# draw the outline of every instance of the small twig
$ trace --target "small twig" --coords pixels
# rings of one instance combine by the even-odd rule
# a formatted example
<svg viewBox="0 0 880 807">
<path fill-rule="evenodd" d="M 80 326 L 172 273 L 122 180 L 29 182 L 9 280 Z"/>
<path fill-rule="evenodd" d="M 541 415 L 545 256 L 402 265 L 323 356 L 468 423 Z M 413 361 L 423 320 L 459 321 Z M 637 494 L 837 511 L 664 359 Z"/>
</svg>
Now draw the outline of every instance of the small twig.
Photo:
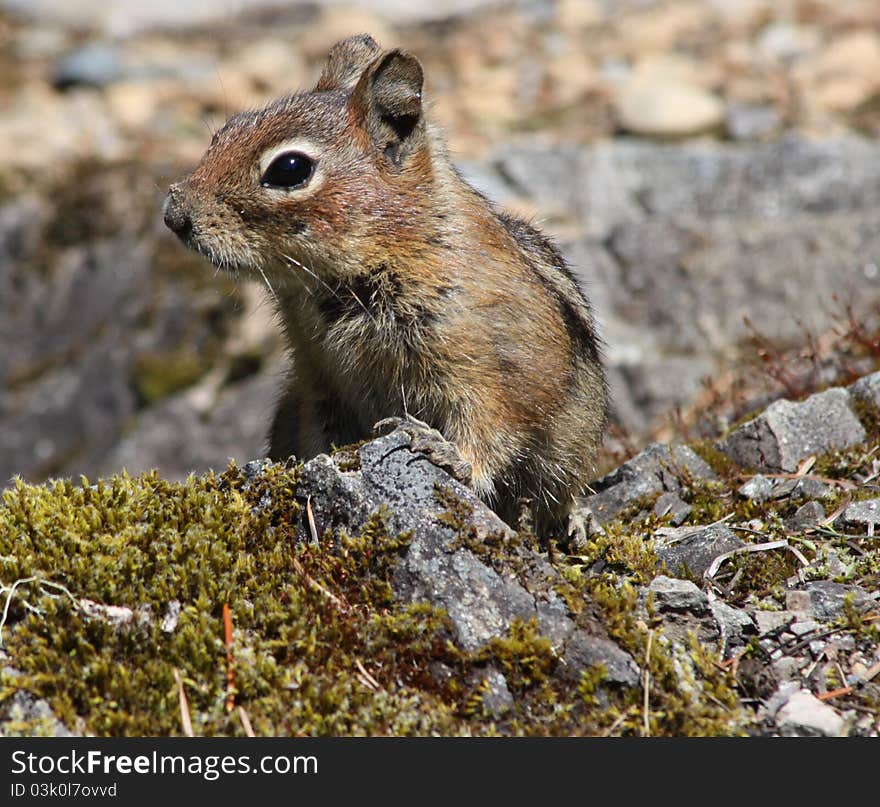
<svg viewBox="0 0 880 807">
<path fill-rule="evenodd" d="M 804 680 L 809 680 L 813 673 L 816 668 L 827 655 L 825 651 L 823 650 L 804 672 L 802 676 Z"/>
<path fill-rule="evenodd" d="M 233 643 L 233 629 L 231 613 L 228 603 L 224 602 L 222 612 L 223 618 L 226 652 L 226 661 L 227 665 L 226 676 L 226 701 L 225 706 L 227 712 L 231 712 L 235 706 L 236 681 L 235 677 Z"/>
<path fill-rule="evenodd" d="M 835 697 L 851 694 L 854 691 L 852 686 L 847 686 L 816 695 L 817 699 L 821 701 L 826 701 Z"/>
<path fill-rule="evenodd" d="M 30 577 L 18 579 L 9 587 L 0 584 L 0 592 L 6 592 L 7 595 L 0 620 L 0 648 L 3 648 L 3 638 L 2 633 L 7 621 L 14 593 L 18 587 L 30 583 L 36 582 L 42 587 L 47 587 L 57 589 L 68 597 L 76 609 L 80 608 L 78 599 L 64 585 L 47 580 L 45 580 L 38 576 L 30 576 Z M 36 613 L 40 613 L 38 609 L 25 602 L 23 607 Z M 48 596 L 54 596 L 47 592 L 43 591 Z"/>
<path fill-rule="evenodd" d="M 237 711 L 246 735 L 249 737 L 256 737 L 253 728 L 246 711 L 243 706 L 239 706 Z"/>
<path fill-rule="evenodd" d="M 727 597 L 732 593 L 739 581 L 743 575 L 743 569 L 737 569 L 735 573 L 729 582 L 724 587 Z"/>
<path fill-rule="evenodd" d="M 178 669 L 174 667 L 173 673 L 178 689 L 178 695 L 181 718 L 183 732 L 186 737 L 194 737 L 188 701 L 184 688 L 183 680 Z"/>
<path fill-rule="evenodd" d="M 735 679 L 738 672 L 739 663 L 746 651 L 742 651 L 721 662 L 714 662 L 715 666 L 723 672 L 729 672 Z"/>
<path fill-rule="evenodd" d="M 786 655 L 791 656 L 807 646 L 812 642 L 822 640 L 828 637 L 847 630 L 845 627 L 835 627 L 817 634 L 814 630 L 795 643 L 792 647 L 788 647 L 786 642 L 781 643 L 780 648 Z"/>
</svg>

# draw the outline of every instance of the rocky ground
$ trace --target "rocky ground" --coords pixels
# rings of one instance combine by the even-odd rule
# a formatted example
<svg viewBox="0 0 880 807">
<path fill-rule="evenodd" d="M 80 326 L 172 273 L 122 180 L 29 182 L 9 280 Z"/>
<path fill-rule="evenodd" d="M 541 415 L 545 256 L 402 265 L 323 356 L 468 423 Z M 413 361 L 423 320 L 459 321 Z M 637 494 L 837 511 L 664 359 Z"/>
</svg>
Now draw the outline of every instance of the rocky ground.
<svg viewBox="0 0 880 807">
<path fill-rule="evenodd" d="M 877 736 L 880 732 L 880 561 L 876 533 L 880 520 L 880 372 L 845 387 L 834 387 L 799 402 L 780 400 L 715 443 L 670 446 L 654 444 L 596 483 L 596 492 L 579 502 L 568 541 L 511 529 L 464 487 L 412 450 L 402 431 L 286 468 L 260 460 L 173 486 L 156 475 L 108 478 L 96 484 L 18 485 L 4 494 L 0 514 L 5 604 L 0 629 L 4 648 L 0 729 L 6 734 L 409 734 Z"/>
<path fill-rule="evenodd" d="M 425 494 L 401 514 L 373 454 L 309 463 L 286 488 L 301 513 L 295 526 L 275 511 L 260 517 L 258 469 L 182 485 L 116 479 L 92 503 L 93 528 L 110 535 L 114 506 L 139 501 L 118 547 L 135 569 L 181 550 L 136 526 L 148 513 L 160 535 L 166 495 L 185 542 L 225 526 L 193 515 L 209 501 L 249 525 L 242 535 L 266 575 L 266 589 L 232 595 L 253 572 L 222 552 L 202 559 L 228 587 L 207 586 L 192 569 L 147 591 L 110 563 L 110 547 L 89 547 L 98 570 L 85 582 L 57 550 L 82 553 L 86 522 L 35 554 L 9 546 L 0 579 L 17 625 L 7 653 L 26 641 L 49 646 L 55 611 L 83 629 L 68 650 L 101 656 L 81 688 L 72 692 L 45 671 L 66 668 L 52 653 L 12 658 L 4 674 L 5 731 L 40 724 L 93 733 L 180 732 L 172 667 L 191 670 L 204 732 L 238 731 L 221 707 L 226 694 L 212 678 L 216 609 L 228 600 L 247 637 L 241 696 L 261 733 L 334 732 L 722 733 L 867 734 L 877 733 L 877 556 L 872 499 L 877 499 L 876 381 L 852 382 L 880 368 L 880 8 L 875 1 L 561 0 L 327 3 L 148 3 L 0 1 L 0 479 L 99 476 L 152 469 L 171 480 L 257 458 L 286 359 L 260 287 L 235 285 L 181 248 L 164 228 L 159 211 L 166 187 L 195 163 L 225 115 L 313 82 L 329 44 L 354 31 L 415 51 L 425 64 L 428 93 L 465 175 L 498 203 L 535 218 L 558 239 L 597 308 L 606 342 L 616 417 L 596 495 L 579 511 L 580 541 L 556 548 L 508 530 L 458 488 L 465 507 L 436 499 L 435 476 L 410 481 Z M 290 573 L 265 538 L 308 533 L 308 501 L 319 533 L 329 526 L 360 536 L 379 504 L 395 505 L 380 531 L 402 562 L 352 567 L 351 554 L 317 550 Z M 301 659 L 277 651 L 278 641 L 311 647 L 293 610 L 297 604 L 326 622 L 328 643 L 350 640 L 384 612 L 373 645 L 353 645 L 340 664 L 355 672 L 334 690 L 331 661 L 309 668 L 315 686 L 297 701 Z M 0 542 L 21 534 L 42 502 L 65 513 L 85 491 L 26 487 L 0 507 Z M 287 573 L 299 580 L 282 613 L 268 605 Z M 143 679 L 125 663 L 131 641 L 144 641 Z M 344 494 L 360 520 L 338 523 L 332 515 Z M 272 619 L 256 622 L 247 603 L 263 596 Z M 111 690 L 130 711 L 93 704 Z M 166 631 L 176 601 L 190 623 Z M 693 449 L 646 445 L 686 437 Z M 344 715 L 337 699 L 349 698 L 363 711 Z M 148 704 L 131 693 L 151 681 Z"/>
</svg>

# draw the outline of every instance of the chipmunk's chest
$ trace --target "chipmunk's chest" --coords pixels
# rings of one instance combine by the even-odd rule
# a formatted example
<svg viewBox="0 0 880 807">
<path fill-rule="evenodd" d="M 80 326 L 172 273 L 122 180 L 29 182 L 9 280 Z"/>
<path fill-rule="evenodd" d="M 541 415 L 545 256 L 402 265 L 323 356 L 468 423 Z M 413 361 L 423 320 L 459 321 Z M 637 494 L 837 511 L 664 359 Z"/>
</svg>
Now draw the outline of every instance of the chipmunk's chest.
<svg viewBox="0 0 880 807">
<path fill-rule="evenodd" d="M 314 373 L 337 392 L 365 410 L 365 417 L 384 417 L 398 409 L 403 395 L 415 400 L 430 398 L 430 391 L 444 374 L 442 345 L 448 342 L 442 305 L 449 292 L 418 290 L 390 269 L 382 268 L 363 274 L 343 284 L 314 286 L 300 303 L 297 321 L 288 324 L 295 361 L 312 364 Z"/>
</svg>

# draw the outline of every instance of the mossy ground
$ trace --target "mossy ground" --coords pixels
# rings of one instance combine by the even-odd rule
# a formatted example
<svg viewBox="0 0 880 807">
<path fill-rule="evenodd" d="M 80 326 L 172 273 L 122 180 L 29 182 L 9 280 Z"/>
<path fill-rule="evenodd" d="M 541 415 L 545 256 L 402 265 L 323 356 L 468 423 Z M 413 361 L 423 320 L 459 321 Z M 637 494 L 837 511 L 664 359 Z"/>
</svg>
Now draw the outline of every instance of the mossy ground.
<svg viewBox="0 0 880 807">
<path fill-rule="evenodd" d="M 668 643 L 648 601 L 647 611 L 637 608 L 638 590 L 660 571 L 652 536 L 667 520 L 651 514 L 652 501 L 639 502 L 576 555 L 548 546 L 529 532 L 493 534 L 478 542 L 468 527 L 470 514 L 446 488 L 435 494 L 446 507 L 440 521 L 459 534 L 452 547 L 467 548 L 497 570 L 516 573 L 527 554 L 542 550 L 558 574 L 552 585 L 577 616 L 589 602 L 610 636 L 636 660 L 642 671 L 641 686 L 622 691 L 606 685 L 602 666 L 587 669 L 574 683 L 560 674 L 561 658 L 533 622 L 514 622 L 507 633 L 473 654 L 454 647 L 446 614 L 426 604 L 401 604 L 393 595 L 392 576 L 411 536 L 388 533 L 384 511 L 376 512 L 358 535 L 332 534 L 316 544 L 300 540 L 299 467 L 272 466 L 252 479 L 233 464 L 225 471 L 171 484 L 155 474 L 30 485 L 20 481 L 3 493 L 0 509 L 0 607 L 9 606 L 2 627 L 3 645 L 17 674 L 0 673 L 0 707 L 19 690 L 44 698 L 67 727 L 94 735 L 175 735 L 183 732 L 178 679 L 182 680 L 194 731 L 206 735 L 243 735 L 242 707 L 257 735 L 564 735 L 577 734 L 692 735 L 743 734 L 752 719 L 739 698 L 734 678 L 714 650 L 693 640 L 687 649 Z M 787 499 L 758 503 L 736 495 L 743 471 L 713 456 L 718 481 L 682 477 L 680 495 L 693 506 L 686 524 L 705 524 L 731 516 L 729 524 L 751 524 L 740 535 L 750 543 L 787 538 L 811 561 L 810 577 L 822 576 L 834 554 L 839 578 L 873 590 L 880 580 L 880 562 L 873 537 L 839 533 L 830 526 L 796 535 L 784 523 L 799 503 Z M 781 608 L 786 580 L 799 570 L 793 553 L 777 552 L 734 556 L 727 572 L 738 581 L 727 594 L 731 604 Z M 877 494 L 872 482 L 857 484 L 852 479 L 872 479 L 877 453 L 863 446 L 817 458 L 812 473 L 842 481 L 826 501 L 827 512 L 849 499 Z M 502 671 L 516 703 L 509 711 L 495 715 L 488 706 L 488 670 Z M 131 619 L 123 626 L 88 613 L 84 600 L 131 609 Z M 872 642 L 878 627 L 853 613 L 841 629 Z M 223 606 L 228 606 L 233 623 L 232 665 L 224 635 Z M 356 454 L 350 446 L 337 456 L 356 470 Z M 6 725 L 3 730 L 34 734 L 42 727 Z M 178 622 L 172 629 L 163 618 L 179 603 Z M 877 445 L 876 423 L 870 423 L 871 445 Z"/>
<path fill-rule="evenodd" d="M 37 487 L 20 482 L 4 492 L 0 513 L 0 581 L 11 606 L 1 637 L 17 674 L 0 678 L 0 706 L 19 689 L 46 699 L 66 726 L 94 735 L 176 735 L 183 731 L 177 674 L 183 682 L 194 732 L 206 735 L 241 735 L 245 730 L 238 707 L 243 707 L 257 735 L 446 735 L 643 733 L 639 691 L 624 693 L 603 687 L 603 669 L 590 668 L 573 684 L 556 675 L 561 661 L 533 622 L 515 622 L 508 633 L 473 654 L 452 645 L 446 615 L 426 604 L 402 604 L 393 598 L 391 581 L 395 564 L 410 538 L 389 534 L 380 510 L 357 536 L 335 535 L 317 545 L 296 541 L 299 506 L 295 499 L 299 469 L 275 467 L 252 481 L 234 465 L 225 471 L 170 484 L 153 473 L 133 478 L 122 475 L 95 483 L 60 481 Z M 728 733 L 736 728 L 726 676 L 709 663 L 698 676 L 726 695 L 713 701 L 684 696 L 670 672 L 673 659 L 658 640 L 650 655 L 655 709 L 651 713 L 651 733 Z M 632 620 L 629 590 L 586 578 L 574 565 L 567 568 L 563 589 L 573 604 L 588 591 L 598 595 L 615 639 L 644 657 L 645 629 Z M 485 705 L 485 674 L 490 666 L 503 672 L 516 702 L 512 710 L 495 717 Z M 132 609 L 131 621 L 121 626 L 85 612 L 83 600 Z M 233 676 L 230 680 L 223 621 L 224 603 L 233 621 Z M 162 621 L 172 603 L 180 603 L 179 620 L 171 630 Z M 39 726 L 6 726 L 6 731 L 36 732 Z"/>
</svg>

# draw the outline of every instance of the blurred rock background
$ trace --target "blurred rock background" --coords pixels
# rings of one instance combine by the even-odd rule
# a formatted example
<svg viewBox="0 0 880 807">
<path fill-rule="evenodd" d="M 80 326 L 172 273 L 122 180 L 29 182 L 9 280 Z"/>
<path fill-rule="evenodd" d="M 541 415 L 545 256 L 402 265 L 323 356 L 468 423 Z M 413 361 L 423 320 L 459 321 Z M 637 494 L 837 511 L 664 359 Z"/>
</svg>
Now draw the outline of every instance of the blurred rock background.
<svg viewBox="0 0 880 807">
<path fill-rule="evenodd" d="M 370 32 L 381 44 L 410 48 L 425 63 L 428 95 L 464 173 L 497 202 L 537 221 L 559 240 L 592 298 L 602 323 L 617 412 L 608 450 L 619 452 L 685 425 L 710 433 L 774 389 L 742 383 L 736 369 L 775 350 L 793 349 L 792 365 L 819 361 L 842 331 L 856 331 L 880 313 L 880 6 L 876 0 L 374 0 L 360 3 L 168 0 L 0 0 L 0 480 L 157 469 L 169 477 L 258 457 L 285 361 L 270 309 L 257 285 L 237 286 L 181 247 L 162 225 L 160 209 L 167 185 L 192 168 L 227 115 L 313 83 L 330 44 L 351 33 Z M 852 376 L 872 368 L 876 358 L 857 354 L 845 367 Z"/>
</svg>

